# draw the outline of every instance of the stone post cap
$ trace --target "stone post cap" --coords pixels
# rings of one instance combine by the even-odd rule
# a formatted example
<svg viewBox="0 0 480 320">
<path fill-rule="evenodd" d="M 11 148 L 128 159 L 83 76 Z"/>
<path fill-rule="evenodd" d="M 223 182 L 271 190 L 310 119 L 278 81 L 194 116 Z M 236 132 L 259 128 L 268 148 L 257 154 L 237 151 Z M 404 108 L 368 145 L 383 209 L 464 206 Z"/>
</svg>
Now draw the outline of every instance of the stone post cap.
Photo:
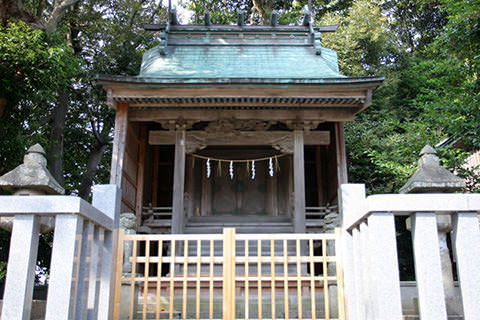
<svg viewBox="0 0 480 320">
<path fill-rule="evenodd" d="M 414 174 L 400 190 L 400 193 L 436 193 L 453 192 L 462 190 L 466 186 L 464 179 L 456 176 L 445 168 L 440 165 L 439 158 L 435 149 L 429 145 L 427 145 L 420 151 L 420 158 L 418 162 L 418 169 Z"/>
<path fill-rule="evenodd" d="M 64 189 L 53 177 L 47 168 L 47 161 L 45 157 L 46 154 L 43 148 L 40 144 L 35 144 L 34 146 L 30 147 L 24 157 L 24 162 L 11 171 L 0 177 L 0 188 L 2 188 L 13 193 L 21 193 L 22 190 L 26 190 L 26 193 L 33 194 L 50 194 L 54 195 L 59 194 L 64 194 Z"/>
</svg>

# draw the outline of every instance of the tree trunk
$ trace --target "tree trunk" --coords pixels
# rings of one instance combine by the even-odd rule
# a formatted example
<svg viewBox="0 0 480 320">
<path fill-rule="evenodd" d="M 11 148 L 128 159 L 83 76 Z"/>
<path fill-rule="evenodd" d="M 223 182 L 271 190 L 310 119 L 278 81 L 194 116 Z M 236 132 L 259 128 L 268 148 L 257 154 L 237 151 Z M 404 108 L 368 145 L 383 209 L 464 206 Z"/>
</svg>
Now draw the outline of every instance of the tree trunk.
<svg viewBox="0 0 480 320">
<path fill-rule="evenodd" d="M 59 91 L 55 108 L 53 112 L 53 117 L 52 126 L 50 134 L 50 139 L 51 145 L 47 153 L 48 165 L 50 172 L 60 185 L 64 186 L 63 163 L 64 139 L 64 131 L 69 100 L 69 96 L 68 91 L 64 90 L 60 92 Z"/>
<path fill-rule="evenodd" d="M 98 141 L 90 152 L 85 172 L 83 175 L 81 184 L 79 188 L 79 197 L 84 198 L 82 199 L 88 200 L 90 193 L 91 187 L 93 183 L 93 179 L 95 176 L 100 162 L 104 153 L 108 146 L 108 143 L 105 141 Z"/>
</svg>

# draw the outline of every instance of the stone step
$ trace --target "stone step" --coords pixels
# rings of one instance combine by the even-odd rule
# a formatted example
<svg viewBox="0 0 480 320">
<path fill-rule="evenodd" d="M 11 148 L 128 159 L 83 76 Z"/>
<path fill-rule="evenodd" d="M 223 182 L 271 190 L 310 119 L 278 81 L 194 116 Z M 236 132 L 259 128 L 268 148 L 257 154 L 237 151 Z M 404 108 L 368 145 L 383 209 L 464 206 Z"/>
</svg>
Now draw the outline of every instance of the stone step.
<svg viewBox="0 0 480 320">
<path fill-rule="evenodd" d="M 221 222 L 195 221 L 188 221 L 185 228 L 185 233 L 190 234 L 217 234 L 222 233 L 224 228 L 235 228 L 237 233 L 289 233 L 293 232 L 293 226 L 291 221 L 264 221 L 260 222 L 256 221 L 225 221 Z"/>
</svg>

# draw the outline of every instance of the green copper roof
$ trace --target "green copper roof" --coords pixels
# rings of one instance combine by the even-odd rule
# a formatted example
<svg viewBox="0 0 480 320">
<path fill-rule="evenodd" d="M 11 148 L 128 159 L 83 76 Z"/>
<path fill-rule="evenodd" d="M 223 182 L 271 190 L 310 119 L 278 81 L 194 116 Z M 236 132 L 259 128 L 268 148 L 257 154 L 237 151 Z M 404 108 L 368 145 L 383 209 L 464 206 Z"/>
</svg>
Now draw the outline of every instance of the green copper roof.
<svg viewBox="0 0 480 320">
<path fill-rule="evenodd" d="M 316 55 L 313 46 L 271 46 L 265 45 L 253 46 L 235 45 L 227 46 L 211 45 L 209 46 L 177 46 L 167 47 L 166 54 L 162 55 L 160 50 L 157 46 L 144 54 L 139 77 L 180 78 L 269 78 L 296 79 L 307 78 L 312 79 L 317 78 L 338 78 L 343 76 L 339 74 L 336 51 L 322 48 L 322 55 Z"/>
</svg>

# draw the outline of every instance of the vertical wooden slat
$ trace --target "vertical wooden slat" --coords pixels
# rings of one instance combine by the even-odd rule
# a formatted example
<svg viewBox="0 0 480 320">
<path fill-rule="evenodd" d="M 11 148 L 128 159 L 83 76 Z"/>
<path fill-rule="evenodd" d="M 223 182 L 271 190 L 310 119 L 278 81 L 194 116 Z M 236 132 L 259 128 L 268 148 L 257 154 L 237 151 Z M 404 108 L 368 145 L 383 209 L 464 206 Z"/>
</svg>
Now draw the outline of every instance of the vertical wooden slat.
<svg viewBox="0 0 480 320">
<path fill-rule="evenodd" d="M 171 242 L 171 249 L 170 247 L 171 252 L 171 256 L 170 271 L 169 269 L 170 275 L 170 288 L 169 307 L 169 319 L 173 319 L 174 298 L 174 286 L 175 266 L 175 255 L 176 249 L 175 247 L 176 241 L 172 239 Z"/>
<path fill-rule="evenodd" d="M 347 166 L 345 146 L 344 127 L 344 122 L 336 122 L 334 130 L 335 130 L 335 149 L 337 161 L 337 172 L 338 186 L 348 183 Z"/>
<path fill-rule="evenodd" d="M 325 319 L 328 320 L 330 319 L 330 315 L 329 296 L 328 277 L 328 273 L 327 252 L 327 242 L 324 238 L 322 241 L 322 249 L 323 279 L 324 293 L 325 315 Z"/>
<path fill-rule="evenodd" d="M 312 319 L 316 319 L 316 313 L 315 294 L 315 281 L 314 277 L 315 277 L 314 273 L 313 250 L 313 240 L 309 238 L 309 253 L 310 273 L 310 281 L 311 301 L 311 309 Z"/>
<path fill-rule="evenodd" d="M 261 269 L 262 269 L 261 259 L 262 255 L 261 248 L 261 241 L 260 238 L 257 242 L 257 259 L 258 257 L 257 264 L 257 271 L 258 275 L 257 280 L 258 300 L 258 319 L 261 320 L 262 318 L 262 273 Z"/>
<path fill-rule="evenodd" d="M 137 225 L 141 225 L 142 216 L 143 200 L 144 176 L 145 151 L 146 147 L 146 140 L 147 130 L 146 125 L 143 125 L 140 130 L 139 144 L 137 164 L 137 179 L 136 183 L 137 185 L 136 194 L 135 213 L 137 217 Z"/>
<path fill-rule="evenodd" d="M 196 275 L 196 318 L 199 319 L 200 317 L 200 270 L 201 266 L 200 262 L 201 252 L 201 240 L 197 240 L 197 261 L 196 268 L 197 266 Z"/>
<path fill-rule="evenodd" d="M 301 272 L 300 251 L 300 245 L 301 243 L 299 239 L 296 239 L 296 248 L 297 276 L 297 293 L 298 313 L 298 319 L 302 320 L 303 316 L 302 303 L 302 299 L 301 276 Z"/>
<path fill-rule="evenodd" d="M 249 265 L 248 260 L 249 254 L 249 250 L 248 246 L 249 242 L 248 240 L 245 240 L 244 244 L 245 248 L 245 261 L 244 265 L 245 273 L 245 319 L 249 319 Z"/>
<path fill-rule="evenodd" d="M 343 272 L 343 267 L 340 260 L 341 254 L 340 249 L 341 251 L 341 245 L 340 241 L 341 229 L 336 227 L 335 232 L 335 259 L 337 283 L 337 287 L 338 309 L 338 318 L 341 320 L 345 319 L 345 302 L 344 293 Z"/>
<path fill-rule="evenodd" d="M 272 319 L 276 319 L 276 301 L 275 282 L 275 265 L 274 261 L 275 255 L 274 248 L 275 244 L 274 240 L 270 240 L 270 258 L 271 278 L 271 305 Z"/>
<path fill-rule="evenodd" d="M 283 248 L 284 268 L 284 311 L 285 319 L 288 320 L 289 318 L 289 310 L 288 281 L 288 259 L 287 240 L 283 240 Z"/>
<path fill-rule="evenodd" d="M 231 320 L 235 319 L 235 229 L 231 228 L 225 228 L 223 235 L 223 254 L 224 264 L 223 268 L 224 274 L 223 297 L 223 320 Z"/>
<path fill-rule="evenodd" d="M 184 240 L 184 251 L 183 278 L 182 291 L 183 289 L 182 309 L 182 316 L 184 320 L 186 319 L 187 311 L 187 289 L 188 265 L 187 261 L 188 257 L 188 240 Z"/>
<path fill-rule="evenodd" d="M 150 253 L 150 240 L 146 240 L 145 243 L 145 255 L 144 276 L 144 292 L 143 309 L 142 316 L 144 320 L 146 319 L 147 308 L 148 286 L 149 269 Z"/>
<path fill-rule="evenodd" d="M 130 302 L 129 315 L 129 319 L 131 320 L 133 319 L 134 311 L 134 303 L 135 299 L 133 298 L 135 293 L 135 285 L 136 267 L 137 261 L 136 263 L 137 257 L 137 240 L 132 240 L 133 242 L 132 257 L 132 269 L 130 285 Z"/>
<path fill-rule="evenodd" d="M 123 263 L 124 239 L 125 229 L 118 229 L 118 246 L 117 250 L 116 269 L 116 283 L 115 287 L 114 310 L 114 319 L 119 319 L 121 292 L 122 269 Z"/>
<path fill-rule="evenodd" d="M 209 272 L 210 270 L 209 279 L 209 316 L 210 320 L 214 319 L 213 318 L 213 285 L 214 265 L 214 240 L 210 240 L 210 267 Z"/>
<path fill-rule="evenodd" d="M 152 146 L 154 151 L 153 173 L 152 194 L 152 203 L 154 207 L 158 206 L 158 192 L 159 178 L 158 180 L 159 172 L 159 146 Z"/>
<path fill-rule="evenodd" d="M 161 288 L 162 269 L 163 257 L 163 240 L 159 240 L 158 243 L 158 253 L 157 274 L 156 295 L 156 318 L 158 319 L 160 314 Z"/>
<path fill-rule="evenodd" d="M 125 103 L 117 103 L 116 110 L 115 121 L 114 138 L 112 150 L 112 156 L 110 178 L 110 184 L 115 184 L 121 188 L 122 173 L 124 160 L 125 146 L 127 131 L 127 125 L 128 105 Z"/>
</svg>

